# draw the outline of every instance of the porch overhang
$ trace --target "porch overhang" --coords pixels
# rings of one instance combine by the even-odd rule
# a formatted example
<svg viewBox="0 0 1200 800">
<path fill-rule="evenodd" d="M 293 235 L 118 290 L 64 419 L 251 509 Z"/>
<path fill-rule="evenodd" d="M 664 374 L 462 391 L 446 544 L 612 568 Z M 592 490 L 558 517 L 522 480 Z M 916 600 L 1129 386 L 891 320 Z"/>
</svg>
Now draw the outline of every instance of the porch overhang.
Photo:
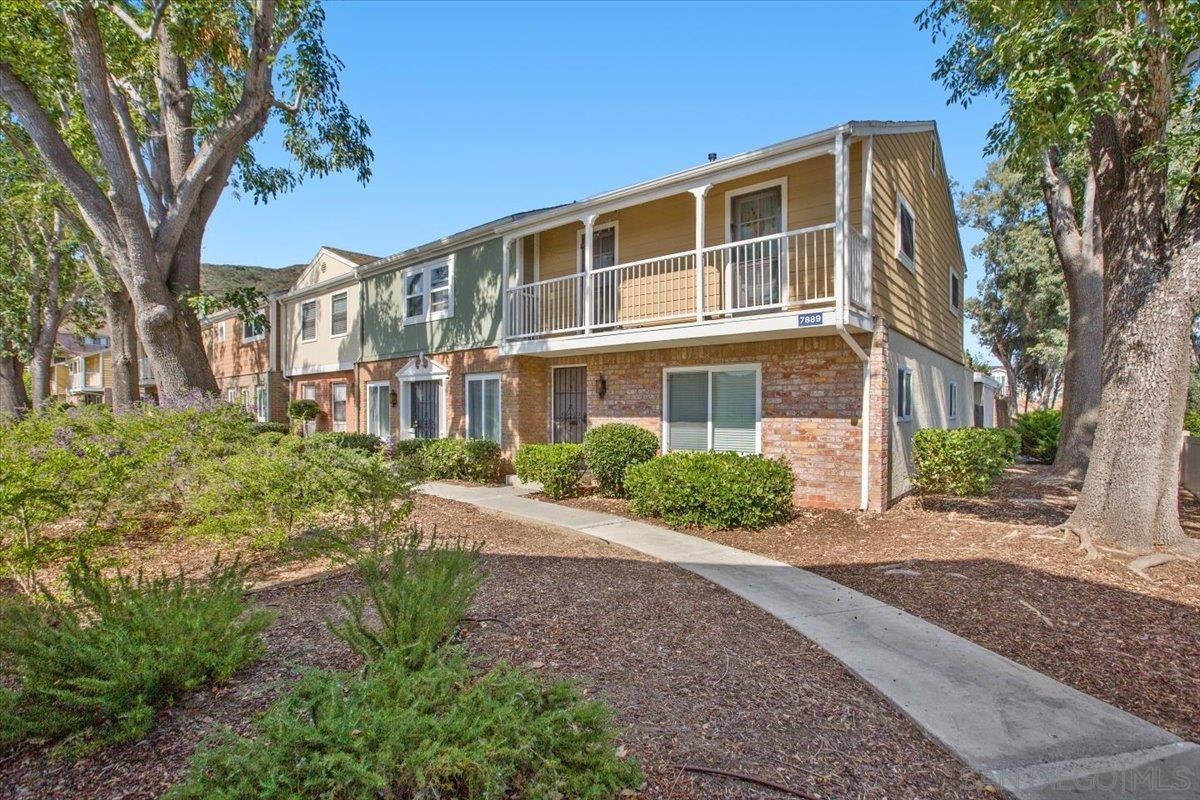
<svg viewBox="0 0 1200 800">
<path fill-rule="evenodd" d="M 608 351 L 659 349 L 677 347 L 727 344 L 746 341 L 838 335 L 836 308 L 830 307 L 801 311 L 789 311 L 741 317 L 681 323 L 664 326 L 610 330 L 577 335 L 508 341 L 499 344 L 499 354 L 506 356 L 526 355 L 548 357 L 563 355 L 578 355 Z M 852 308 L 845 326 L 852 333 L 870 333 L 874 328 L 872 317 Z"/>
</svg>

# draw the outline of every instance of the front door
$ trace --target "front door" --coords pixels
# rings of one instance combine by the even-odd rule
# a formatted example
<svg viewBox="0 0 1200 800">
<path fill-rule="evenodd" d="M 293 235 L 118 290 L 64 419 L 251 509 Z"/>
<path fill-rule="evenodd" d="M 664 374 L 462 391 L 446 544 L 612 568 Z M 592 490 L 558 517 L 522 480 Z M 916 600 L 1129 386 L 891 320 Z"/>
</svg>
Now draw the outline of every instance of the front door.
<svg viewBox="0 0 1200 800">
<path fill-rule="evenodd" d="M 780 300 L 781 277 L 780 272 L 781 239 L 760 240 L 765 237 L 783 233 L 782 202 L 781 186 L 733 197 L 730 206 L 731 218 L 730 242 L 750 240 L 747 244 L 732 248 L 732 273 L 727 288 L 734 309 L 746 309 L 778 304 Z"/>
<path fill-rule="evenodd" d="M 552 427 L 552 435 L 554 443 L 582 443 L 586 427 L 587 415 L 586 366 L 557 368 L 553 370 Z"/>
<path fill-rule="evenodd" d="M 433 380 L 424 380 L 410 382 L 410 425 L 414 438 L 425 439 L 431 439 L 438 438 L 440 425 L 439 402 L 439 381 Z"/>
</svg>

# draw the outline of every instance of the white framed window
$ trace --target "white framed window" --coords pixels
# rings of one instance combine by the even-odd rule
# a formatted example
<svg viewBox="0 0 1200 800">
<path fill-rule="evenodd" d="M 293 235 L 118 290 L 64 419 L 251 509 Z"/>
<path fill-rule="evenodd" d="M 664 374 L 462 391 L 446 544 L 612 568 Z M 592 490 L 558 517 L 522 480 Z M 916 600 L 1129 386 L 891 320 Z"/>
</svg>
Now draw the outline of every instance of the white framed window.
<svg viewBox="0 0 1200 800">
<path fill-rule="evenodd" d="M 256 410 L 252 402 L 250 389 L 245 387 L 240 390 L 241 402 L 242 407 L 249 413 L 254 414 Z"/>
<path fill-rule="evenodd" d="M 896 416 L 898 420 L 903 421 L 911 420 L 913 415 L 913 371 L 905 367 L 899 367 L 897 371 L 896 402 Z"/>
<path fill-rule="evenodd" d="M 962 307 L 962 278 L 959 273 L 955 268 L 951 267 L 949 271 L 949 303 L 951 311 L 956 314 L 961 313 Z"/>
<path fill-rule="evenodd" d="M 618 263 L 619 254 L 618 247 L 618 220 L 593 226 L 592 271 L 614 266 Z M 584 229 L 579 229 L 577 236 L 577 271 L 584 272 Z"/>
<path fill-rule="evenodd" d="M 366 384 L 366 396 L 367 432 L 376 436 L 383 440 L 391 440 L 391 388 L 390 381 L 377 381 Z"/>
<path fill-rule="evenodd" d="M 403 272 L 401 277 L 404 294 L 404 324 L 430 321 L 453 317 L 453 289 L 454 255 L 414 267 Z"/>
<path fill-rule="evenodd" d="M 664 451 L 684 450 L 699 451 L 707 450 L 761 453 L 761 364 L 753 363 L 713 366 L 673 368 L 664 369 L 662 419 Z"/>
<path fill-rule="evenodd" d="M 484 438 L 501 445 L 501 377 L 499 373 L 470 374 L 466 378 L 466 425 L 468 438 Z"/>
<path fill-rule="evenodd" d="M 317 336 L 317 299 L 304 301 L 301 306 L 301 341 L 314 341 Z"/>
<path fill-rule="evenodd" d="M 256 395 L 256 418 L 261 422 L 267 421 L 269 414 L 267 387 L 261 385 L 256 387 L 255 397 Z"/>
<path fill-rule="evenodd" d="M 347 383 L 334 383 L 331 387 L 331 410 L 332 430 L 337 431 L 347 431 Z"/>
<path fill-rule="evenodd" d="M 243 319 L 241 327 L 242 335 L 242 341 L 245 343 L 261 340 L 265 334 L 265 325 L 262 319 L 257 317 L 253 319 Z"/>
<path fill-rule="evenodd" d="M 331 310 L 330 333 L 331 337 L 345 336 L 348 332 L 348 292 L 341 292 L 331 296 Z"/>
<path fill-rule="evenodd" d="M 948 419 L 955 420 L 958 418 L 958 384 L 954 381 L 949 381 L 947 385 Z"/>
<path fill-rule="evenodd" d="M 231 405 L 235 404 L 237 401 L 237 390 L 232 388 L 226 390 L 226 402 Z"/>
<path fill-rule="evenodd" d="M 224 320 L 222 320 L 213 324 L 213 332 L 214 340 L 218 342 L 226 342 L 226 325 Z"/>
<path fill-rule="evenodd" d="M 911 271 L 916 272 L 915 255 L 915 216 L 910 205 L 898 191 L 896 195 L 897 205 L 896 230 L 896 257 Z"/>
</svg>

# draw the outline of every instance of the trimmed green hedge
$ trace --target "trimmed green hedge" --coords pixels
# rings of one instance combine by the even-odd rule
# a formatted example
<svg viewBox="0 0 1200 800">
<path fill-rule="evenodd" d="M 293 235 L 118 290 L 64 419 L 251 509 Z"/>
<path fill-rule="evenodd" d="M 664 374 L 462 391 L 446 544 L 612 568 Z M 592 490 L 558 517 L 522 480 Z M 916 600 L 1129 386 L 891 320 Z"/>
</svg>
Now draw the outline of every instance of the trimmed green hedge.
<svg viewBox="0 0 1200 800">
<path fill-rule="evenodd" d="M 1192 436 L 1200 436 L 1200 413 L 1189 411 L 1185 413 L 1183 426 L 1185 431 Z"/>
<path fill-rule="evenodd" d="M 1016 417 L 1013 428 L 1020 438 L 1020 454 L 1044 463 L 1052 463 L 1056 456 L 1061 427 L 1062 411 L 1057 409 L 1029 411 Z"/>
<path fill-rule="evenodd" d="M 293 420 L 307 421 L 317 419 L 320 414 L 320 407 L 315 400 L 305 399 L 294 399 L 288 402 L 287 411 L 287 416 Z"/>
<path fill-rule="evenodd" d="M 1012 464 L 1020 448 L 1020 439 L 1012 429 L 959 428 L 955 429 L 922 429 L 913 436 L 914 483 L 921 492 L 933 494 L 947 494 L 963 496 L 988 494 L 1005 468 Z"/>
<path fill-rule="evenodd" d="M 787 519 L 791 509 L 795 478 L 786 461 L 728 452 L 674 452 L 631 466 L 625 474 L 624 487 L 630 498 L 632 510 L 639 515 L 660 517 L 672 525 L 695 526 L 717 529 L 759 529 Z"/>
<path fill-rule="evenodd" d="M 630 466 L 648 461 L 657 454 L 659 443 L 655 435 L 636 425 L 625 423 L 606 423 L 587 430 L 583 444 L 583 453 L 586 466 L 603 493 L 609 496 L 621 496 L 624 492 L 623 484 L 626 471 Z"/>
<path fill-rule="evenodd" d="M 267 433 L 273 433 L 288 434 L 292 431 L 287 423 L 267 421 L 269 422 L 258 422 L 251 426 L 252 432 L 256 434 Z"/>
<path fill-rule="evenodd" d="M 545 493 L 552 498 L 568 497 L 576 492 L 584 474 L 585 463 L 582 445 L 562 443 L 558 444 L 527 444 L 519 447 L 514 460 L 518 478 L 523 481 L 535 481 L 541 483 Z"/>
<path fill-rule="evenodd" d="M 348 449 L 354 449 L 369 453 L 377 452 L 382 447 L 382 442 L 377 436 L 368 433 L 348 432 L 320 432 L 307 437 L 306 442 L 315 445 L 325 445 Z"/>
<path fill-rule="evenodd" d="M 500 447 L 489 439 L 446 439 L 423 440 L 421 445 L 406 445 L 405 455 L 419 455 L 424 473 L 430 479 L 456 479 L 483 483 L 492 482 L 498 479 L 500 470 Z"/>
</svg>

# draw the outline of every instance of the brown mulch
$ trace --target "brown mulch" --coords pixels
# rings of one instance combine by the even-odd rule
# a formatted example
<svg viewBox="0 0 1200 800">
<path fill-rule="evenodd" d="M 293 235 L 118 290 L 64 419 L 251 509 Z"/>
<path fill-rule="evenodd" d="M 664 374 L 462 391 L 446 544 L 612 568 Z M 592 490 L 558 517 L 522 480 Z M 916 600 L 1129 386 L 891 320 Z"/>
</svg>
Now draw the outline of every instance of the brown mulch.
<svg viewBox="0 0 1200 800">
<path fill-rule="evenodd" d="M 648 779 L 643 795 L 652 798 L 725 798 L 786 797 L 733 779 L 683 772 L 670 765 L 684 763 L 753 775 L 823 798 L 958 798 L 995 796 L 976 776 L 920 734 L 910 722 L 818 648 L 763 611 L 689 573 L 589 537 L 557 529 L 537 527 L 449 501 L 426 497 L 419 499 L 416 520 L 440 531 L 484 539 L 485 578 L 473 616 L 504 621 L 469 623 L 466 643 L 486 661 L 520 662 L 551 676 L 577 679 L 589 694 L 605 697 L 617 708 L 621 746 L 641 763 Z M 344 646 L 326 632 L 321 619 L 333 611 L 336 596 L 354 587 L 354 578 L 341 574 L 331 579 L 263 591 L 259 597 L 279 614 L 267 636 L 267 658 L 236 676 L 231 685 L 194 694 L 161 715 L 152 733 L 142 741 L 109 748 L 72 762 L 52 762 L 41 749 L 24 747 L 0 753 L 0 796 L 20 798 L 154 798 L 179 777 L 197 741 L 219 724 L 245 730 L 250 717 L 285 689 L 305 666 L 350 667 L 355 662 Z"/>
<path fill-rule="evenodd" d="M 1009 470 L 992 498 L 909 498 L 883 514 L 801 510 L 788 523 L 756 532 L 687 530 L 691 534 L 768 556 L 810 570 L 896 606 L 1195 742 L 1200 736 L 1200 565 L 1178 562 L 1154 569 L 1152 584 L 1126 569 L 1129 557 L 1103 550 L 1101 560 L 1086 561 L 1082 553 L 1043 534 L 1046 528 L 1064 521 L 1075 500 L 1071 488 L 1041 483 L 1043 468 L 1026 464 Z M 630 515 L 626 501 L 590 496 L 561 502 L 600 511 Z M 1180 498 L 1185 530 L 1200 538 L 1200 504 L 1186 493 Z M 887 566 L 900 564 L 919 575 L 885 571 Z"/>
</svg>

